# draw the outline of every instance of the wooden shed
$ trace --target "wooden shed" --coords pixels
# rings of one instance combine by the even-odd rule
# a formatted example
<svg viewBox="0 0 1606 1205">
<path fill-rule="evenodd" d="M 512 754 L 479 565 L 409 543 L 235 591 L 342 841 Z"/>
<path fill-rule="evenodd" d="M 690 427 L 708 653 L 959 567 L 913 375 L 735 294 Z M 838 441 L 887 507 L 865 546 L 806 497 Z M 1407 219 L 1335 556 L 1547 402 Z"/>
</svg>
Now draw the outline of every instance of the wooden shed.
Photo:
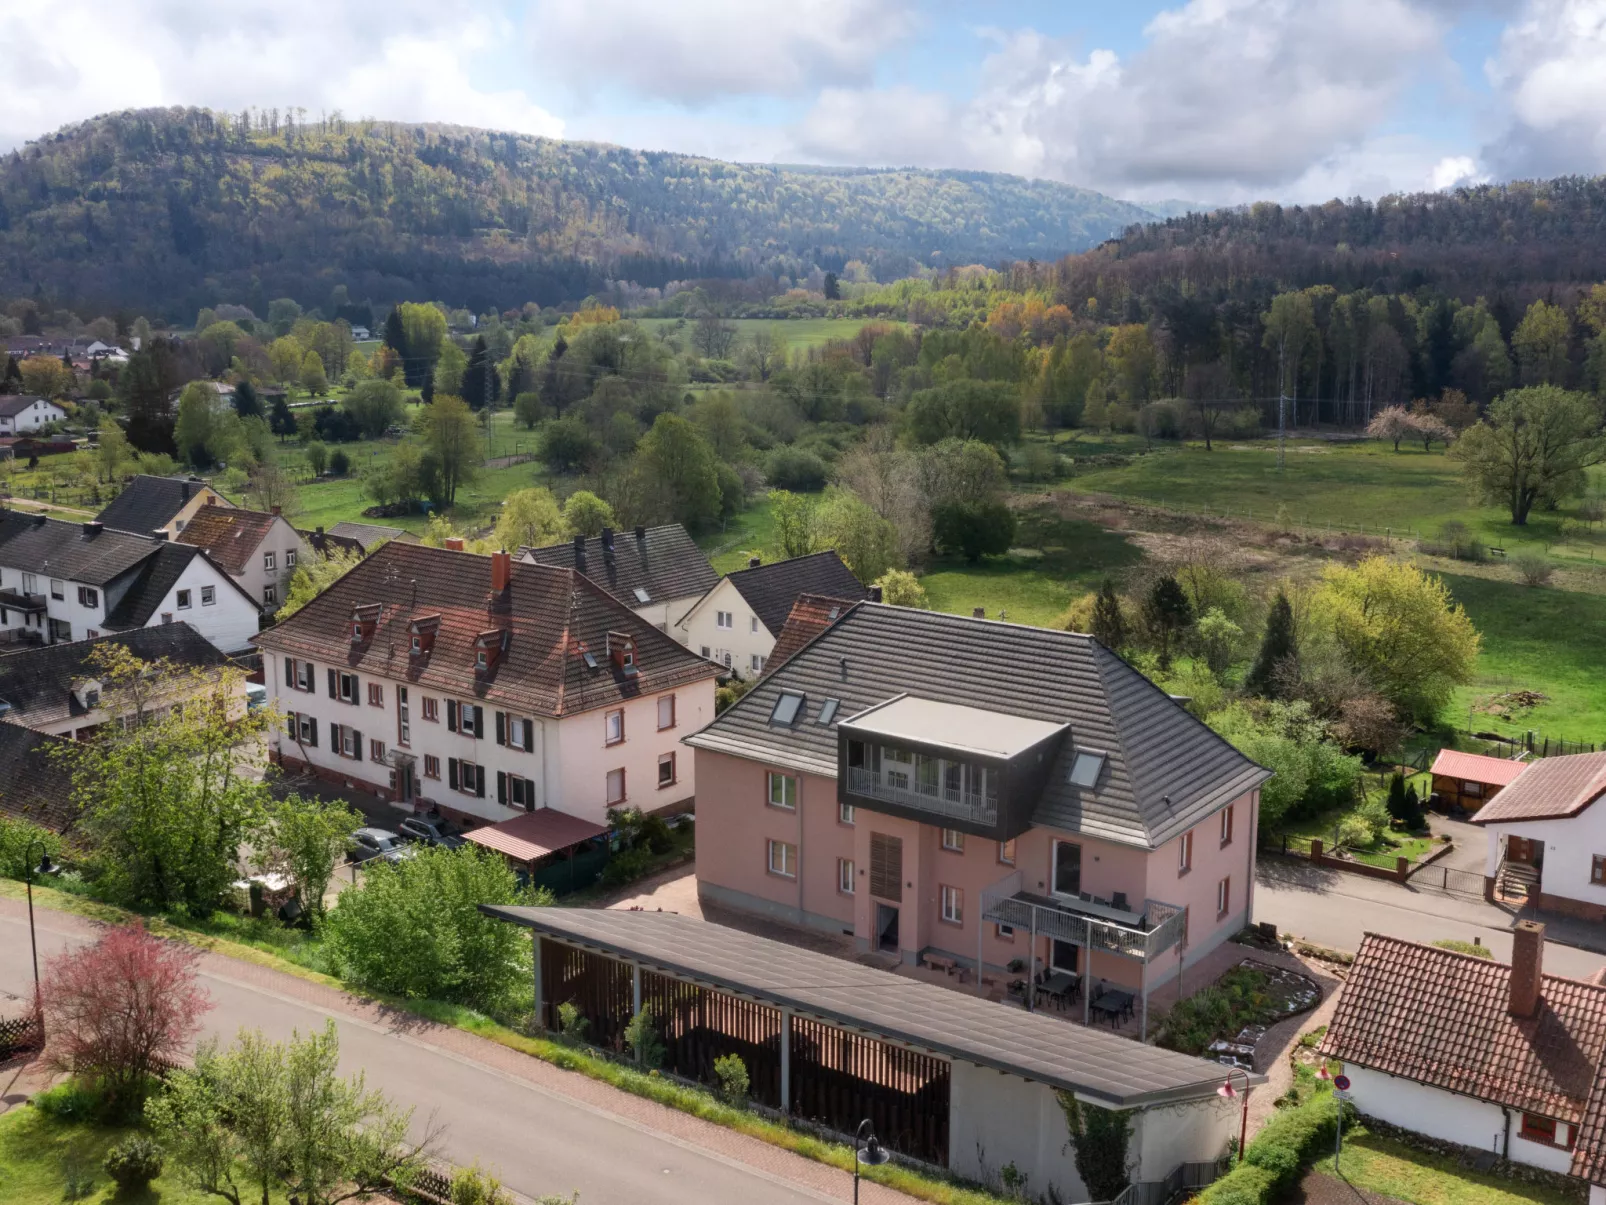
<svg viewBox="0 0 1606 1205">
<path fill-rule="evenodd" d="M 1475 812 L 1502 789 L 1516 779 L 1530 763 L 1442 748 L 1431 768 L 1433 791 L 1438 807 L 1448 810 L 1457 807 L 1469 813 Z"/>
</svg>

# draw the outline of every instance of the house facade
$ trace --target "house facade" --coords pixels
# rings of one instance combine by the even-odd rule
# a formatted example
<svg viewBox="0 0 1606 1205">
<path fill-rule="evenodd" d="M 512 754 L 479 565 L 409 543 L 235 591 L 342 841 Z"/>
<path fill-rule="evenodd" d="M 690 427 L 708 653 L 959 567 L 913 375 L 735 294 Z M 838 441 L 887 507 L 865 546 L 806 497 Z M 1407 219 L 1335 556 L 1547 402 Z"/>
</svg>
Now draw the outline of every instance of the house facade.
<svg viewBox="0 0 1606 1205">
<path fill-rule="evenodd" d="M 484 557 L 418 545 L 386 544 L 290 619 L 260 635 L 267 690 L 286 719 L 270 753 L 280 763 L 421 811 L 436 809 L 469 825 L 502 822 L 547 807 L 601 825 L 610 806 L 665 813 L 688 808 L 695 794 L 694 761 L 678 737 L 712 718 L 715 670 L 574 571 L 514 562 L 506 552 Z"/>
<path fill-rule="evenodd" d="M 1523 920 L 1514 927 L 1511 965 L 1376 934 L 1366 934 L 1319 1051 L 1341 1062 L 1359 1112 L 1412 1131 L 1548 1171 L 1577 1176 L 1591 1184 L 1591 1202 L 1602 1201 L 1606 1182 L 1606 1082 L 1602 1078 L 1602 1054 L 1606 1039 L 1606 987 L 1543 973 L 1544 926 Z"/>
<path fill-rule="evenodd" d="M 914 962 L 934 955 L 993 973 L 1019 961 L 1142 993 L 1165 982 L 1243 927 L 1251 913 L 1259 784 L 1268 776 L 1091 637 L 865 602 L 854 605 L 688 743 L 698 750 L 700 829 L 720 832 L 721 841 L 698 843 L 699 894 L 711 900 L 801 926 L 852 934 L 860 947 Z"/>
<path fill-rule="evenodd" d="M 1526 898 L 1540 909 L 1597 922 L 1606 921 L 1606 806 L 1599 801 L 1606 795 L 1606 751 L 1546 758 L 1531 763 L 1506 787 L 1471 818 L 1486 830 L 1486 894 Z"/>
<path fill-rule="evenodd" d="M 286 600 L 290 581 L 301 559 L 312 554 L 312 549 L 294 527 L 276 510 L 271 513 L 208 504 L 197 510 L 177 538 L 179 542 L 205 549 L 216 563 L 225 569 L 247 595 L 258 601 L 264 611 L 271 614 Z"/>
<path fill-rule="evenodd" d="M 766 565 L 754 556 L 746 569 L 725 575 L 675 623 L 674 636 L 684 644 L 748 679 L 763 673 L 794 604 L 803 594 L 837 598 L 845 606 L 869 595 L 833 549 Z"/>
<path fill-rule="evenodd" d="M 48 399 L 26 395 L 0 396 L 0 436 L 11 436 L 33 432 L 47 425 L 65 420 L 66 414 L 64 409 Z"/>
<path fill-rule="evenodd" d="M 108 529 L 149 536 L 162 531 L 170 540 L 180 535 L 197 512 L 206 506 L 233 507 L 230 503 L 205 482 L 198 479 L 137 475 L 126 483 L 121 493 L 95 517 Z"/>
<path fill-rule="evenodd" d="M 628 533 L 606 528 L 596 537 L 576 536 L 569 542 L 536 548 L 520 547 L 516 560 L 571 570 L 586 576 L 659 631 L 670 632 L 675 622 L 720 579 L 706 557 L 680 523 L 652 527 L 638 526 Z"/>
</svg>

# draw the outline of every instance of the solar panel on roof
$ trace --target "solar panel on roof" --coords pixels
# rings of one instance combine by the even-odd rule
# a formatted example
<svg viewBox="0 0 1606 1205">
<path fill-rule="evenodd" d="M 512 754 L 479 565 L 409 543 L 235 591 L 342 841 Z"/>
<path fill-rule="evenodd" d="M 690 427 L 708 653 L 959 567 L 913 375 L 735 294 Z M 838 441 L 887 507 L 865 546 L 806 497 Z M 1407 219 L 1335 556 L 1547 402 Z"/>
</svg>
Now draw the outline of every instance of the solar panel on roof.
<svg viewBox="0 0 1606 1205">
<path fill-rule="evenodd" d="M 773 707 L 770 719 L 771 723 L 789 725 L 794 723 L 805 701 L 805 695 L 791 692 L 782 692 Z"/>
</svg>

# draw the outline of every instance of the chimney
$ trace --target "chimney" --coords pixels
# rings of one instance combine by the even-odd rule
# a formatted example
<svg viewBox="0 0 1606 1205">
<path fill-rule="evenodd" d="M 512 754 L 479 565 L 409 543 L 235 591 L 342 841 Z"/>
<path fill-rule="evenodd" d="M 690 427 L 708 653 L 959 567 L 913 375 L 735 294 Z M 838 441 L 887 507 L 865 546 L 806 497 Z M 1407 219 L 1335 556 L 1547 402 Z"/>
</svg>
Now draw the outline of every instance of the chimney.
<svg viewBox="0 0 1606 1205">
<path fill-rule="evenodd" d="M 980 619 L 984 619 L 986 614 L 984 607 L 975 607 L 973 610 L 973 618 Z"/>
<path fill-rule="evenodd" d="M 181 500 L 187 501 L 191 495 L 191 483 L 187 480 L 181 483 Z"/>
<path fill-rule="evenodd" d="M 748 568 L 757 568 L 761 566 L 762 562 L 760 556 L 755 555 L 748 558 Z"/>
<path fill-rule="evenodd" d="M 874 603 L 880 603 L 883 599 L 883 588 L 878 585 L 872 585 L 868 591 L 868 600 Z"/>
<path fill-rule="evenodd" d="M 465 550 L 465 542 L 463 538 L 459 537 L 449 537 L 444 541 L 444 546 L 447 550 L 461 552 Z"/>
<path fill-rule="evenodd" d="M 1543 945 L 1545 928 L 1543 924 L 1527 920 L 1517 922 L 1513 928 L 1513 949 L 1509 995 L 1509 1011 L 1515 1018 L 1531 1018 L 1537 1011 L 1541 997 Z"/>
<path fill-rule="evenodd" d="M 325 528 L 321 525 L 316 527 L 316 535 L 322 538 L 325 534 Z"/>
<path fill-rule="evenodd" d="M 635 538 L 639 542 L 644 542 L 646 535 L 646 527 L 643 525 L 636 525 L 634 529 Z"/>
<path fill-rule="evenodd" d="M 576 565 L 583 568 L 585 560 L 586 550 L 586 537 L 582 534 L 576 534 L 573 538 L 573 548 Z"/>
<path fill-rule="evenodd" d="M 159 528 L 152 531 L 152 536 L 156 542 L 168 542 L 170 539 L 170 534 L 168 530 L 164 528 Z"/>
<path fill-rule="evenodd" d="M 99 535 L 103 529 L 103 524 L 97 520 L 89 520 L 82 523 L 83 534 L 87 537 L 92 538 Z"/>
<path fill-rule="evenodd" d="M 606 526 L 602 528 L 600 537 L 602 546 L 606 553 L 611 553 L 614 548 L 614 532 L 612 528 Z"/>
<path fill-rule="evenodd" d="M 511 577 L 511 556 L 506 549 L 493 552 L 491 559 L 491 569 L 492 573 L 491 584 L 492 592 L 500 594 L 509 589 Z"/>
</svg>

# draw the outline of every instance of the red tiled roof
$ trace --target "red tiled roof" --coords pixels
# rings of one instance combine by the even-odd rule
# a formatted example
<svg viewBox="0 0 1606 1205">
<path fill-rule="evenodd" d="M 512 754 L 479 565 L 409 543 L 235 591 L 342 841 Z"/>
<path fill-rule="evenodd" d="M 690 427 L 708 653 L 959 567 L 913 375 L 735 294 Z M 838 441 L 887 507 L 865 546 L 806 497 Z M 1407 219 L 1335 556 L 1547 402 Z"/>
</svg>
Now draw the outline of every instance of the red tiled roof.
<svg viewBox="0 0 1606 1205">
<path fill-rule="evenodd" d="M 608 828 L 550 808 L 543 808 L 494 825 L 474 829 L 464 834 L 466 839 L 522 862 L 531 862 L 547 854 L 605 834 Z"/>
<path fill-rule="evenodd" d="M 843 599 L 814 594 L 802 594 L 797 597 L 766 662 L 766 673 L 778 667 L 848 611 L 860 599 Z"/>
<path fill-rule="evenodd" d="M 1547 974 L 1542 977 L 1540 1006 L 1533 1018 L 1515 1018 L 1508 1010 L 1511 966 L 1456 952 L 1370 933 L 1365 936 L 1320 1051 L 1348 1063 L 1574 1124 L 1583 1118 L 1606 1043 L 1606 988 Z"/>
<path fill-rule="evenodd" d="M 501 597 L 490 593 L 492 558 L 392 541 L 365 558 L 294 616 L 253 638 L 268 653 L 287 654 L 440 691 L 454 697 L 500 703 L 511 710 L 553 716 L 573 714 L 672 689 L 716 676 L 720 670 L 642 619 L 597 584 L 573 570 L 513 561 L 509 588 Z M 475 670 L 475 640 L 489 629 L 508 632 L 505 648 L 488 671 Z M 636 674 L 628 675 L 613 665 L 607 653 L 609 631 L 625 633 L 634 638 Z M 426 615 L 440 618 L 429 653 L 411 656 L 409 624 Z M 380 607 L 371 637 L 357 645 L 350 640 L 353 611 L 366 606 Z M 597 667 L 585 664 L 588 651 Z"/>
<path fill-rule="evenodd" d="M 1531 763 L 1464 752 L 1451 749 L 1441 749 L 1431 768 L 1431 774 L 1490 785 L 1507 786 Z"/>
<path fill-rule="evenodd" d="M 1519 777 L 1475 813 L 1472 819 L 1479 824 L 1499 821 L 1557 819 L 1576 815 L 1606 793 L 1606 750 L 1594 753 L 1567 755 L 1541 759 L 1530 764 Z"/>
<path fill-rule="evenodd" d="M 238 575 L 244 572 L 258 548 L 279 516 L 270 513 L 208 504 L 200 509 L 176 538 L 178 542 L 205 549 L 229 575 Z"/>
</svg>

